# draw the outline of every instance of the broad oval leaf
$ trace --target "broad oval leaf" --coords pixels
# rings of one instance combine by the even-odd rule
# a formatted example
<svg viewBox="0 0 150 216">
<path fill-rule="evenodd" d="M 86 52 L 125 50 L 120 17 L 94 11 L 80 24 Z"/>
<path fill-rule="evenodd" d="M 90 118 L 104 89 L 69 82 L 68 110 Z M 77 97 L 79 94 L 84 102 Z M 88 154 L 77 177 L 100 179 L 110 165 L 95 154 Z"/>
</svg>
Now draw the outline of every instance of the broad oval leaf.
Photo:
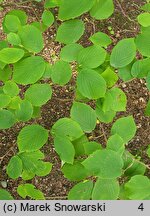
<svg viewBox="0 0 150 216">
<path fill-rule="evenodd" d="M 3 189 L 0 189 L 0 200 L 14 200 L 14 199 L 9 192 Z"/>
<path fill-rule="evenodd" d="M 84 48 L 79 44 L 75 43 L 72 44 L 69 44 L 65 46 L 61 49 L 60 56 L 62 60 L 68 62 L 72 62 L 77 60 L 77 56 L 80 50 Z"/>
<path fill-rule="evenodd" d="M 107 142 L 107 144 L 106 148 L 114 151 L 120 153 L 118 154 L 122 155 L 125 149 L 125 145 L 124 140 L 117 134 L 113 134 L 115 135 L 110 136 Z"/>
<path fill-rule="evenodd" d="M 4 93 L 12 97 L 17 96 L 19 93 L 19 88 L 17 84 L 15 82 L 11 81 L 7 81 L 4 86 L 3 89 Z"/>
<path fill-rule="evenodd" d="M 83 134 L 83 132 L 79 124 L 71 119 L 67 118 L 64 118 L 60 119 L 54 124 L 52 128 L 51 133 L 54 137 L 57 136 L 67 136 L 72 140 L 74 140 L 82 136 Z"/>
<path fill-rule="evenodd" d="M 23 100 L 19 105 L 19 106 L 15 111 L 16 118 L 20 121 L 24 121 L 23 122 L 30 120 L 32 116 L 33 112 L 33 108 L 32 104 L 28 101 L 27 100 Z"/>
<path fill-rule="evenodd" d="M 104 96 L 106 92 L 106 83 L 103 77 L 95 71 L 91 69 L 83 69 L 83 70 L 79 72 L 77 79 L 77 86 L 78 90 L 82 93 L 82 95 L 90 99 L 97 99 L 103 97 L 105 97 Z"/>
<path fill-rule="evenodd" d="M 65 177 L 66 178 L 70 180 L 71 181 L 80 181 L 84 179 L 88 176 L 88 172 L 83 165 L 79 162 L 74 162 L 74 164 L 69 164 L 65 163 L 62 168 L 62 171 Z"/>
<path fill-rule="evenodd" d="M 14 69 L 13 78 L 16 83 L 26 85 L 30 84 L 34 84 L 36 82 L 41 78 L 44 73 L 45 69 L 45 63 L 42 57 L 38 56 L 31 56 L 33 57 L 28 57 L 20 61 L 14 65 Z"/>
<path fill-rule="evenodd" d="M 137 17 L 139 24 L 143 26 L 143 27 L 147 27 L 150 26 L 150 14 L 148 13 L 143 13 L 141 14 Z"/>
<path fill-rule="evenodd" d="M 25 99 L 26 99 L 31 102 L 32 105 L 35 106 L 40 106 L 44 105 L 47 101 L 51 99 L 52 94 L 52 90 L 50 85 L 48 84 L 35 84 L 31 86 L 26 90 L 25 95 Z"/>
<path fill-rule="evenodd" d="M 74 146 L 73 145 L 69 139 L 70 138 L 68 138 L 63 135 L 64 136 L 60 135 L 62 136 L 55 136 L 54 140 L 54 144 L 56 152 L 58 153 L 62 161 L 70 164 L 73 164 L 74 160 L 75 152 Z"/>
<path fill-rule="evenodd" d="M 114 11 L 114 7 L 113 0 L 97 0 L 90 11 L 90 15 L 96 19 L 101 20 L 101 19 L 105 19 L 112 15 L 113 11 Z"/>
<path fill-rule="evenodd" d="M 21 175 L 22 171 L 22 163 L 21 159 L 17 156 L 13 156 L 10 160 L 8 165 L 7 168 L 7 174 L 8 174 L 10 178 L 15 179 L 16 179 Z"/>
<path fill-rule="evenodd" d="M 20 10 L 12 10 L 10 11 L 9 11 L 8 15 L 13 15 L 17 17 L 18 17 L 19 21 L 20 19 L 21 25 L 25 25 L 27 21 L 27 17 L 28 18 L 25 12 L 26 11 Z"/>
<path fill-rule="evenodd" d="M 50 12 L 52 11 L 45 10 L 42 15 L 42 20 L 44 24 L 44 25 L 48 26 L 48 27 L 52 25 L 54 21 L 54 17 L 52 13 Z"/>
<path fill-rule="evenodd" d="M 74 103 L 71 109 L 71 118 L 77 122 L 78 122 L 82 129 L 84 131 L 88 133 L 92 131 L 96 127 L 96 123 L 97 119 L 95 111 L 89 106 L 85 104 L 77 102 L 74 102 Z"/>
<path fill-rule="evenodd" d="M 21 23 L 18 17 L 14 15 L 7 14 L 4 19 L 3 25 L 4 29 L 4 30 L 6 33 L 9 32 L 17 32 L 20 27 L 21 27 Z"/>
<path fill-rule="evenodd" d="M 94 0 L 75 0 L 77 1 L 71 0 L 62 0 L 60 4 L 59 13 L 58 18 L 61 20 L 67 20 L 75 18 L 86 12 L 90 10 L 94 3 Z"/>
<path fill-rule="evenodd" d="M 24 55 L 24 51 L 22 49 L 16 48 L 5 48 L 1 50 L 0 51 L 0 61 L 1 61 L 7 64 L 10 64 L 18 62 Z"/>
<path fill-rule="evenodd" d="M 11 97 L 8 95 L 2 93 L 1 95 L 0 93 L 0 108 L 6 108 L 9 104 L 11 101 Z"/>
<path fill-rule="evenodd" d="M 103 179 L 111 179 L 116 178 L 122 175 L 123 161 L 120 155 L 114 151 L 104 149 L 106 150 L 98 150 L 92 154 L 86 159 L 82 162 L 86 169 L 90 171 L 91 175 L 98 176 L 102 178 Z"/>
<path fill-rule="evenodd" d="M 136 132 L 136 126 L 134 120 L 132 116 L 127 116 L 129 117 L 123 117 L 117 120 L 113 125 L 111 129 L 111 134 L 117 134 L 123 139 L 126 144 L 135 136 Z"/>
<path fill-rule="evenodd" d="M 58 61 L 53 65 L 51 69 L 52 69 L 51 77 L 53 82 L 57 84 L 62 85 L 62 86 L 68 83 L 71 78 L 72 75 L 71 66 L 69 65 L 70 64 L 61 60 Z"/>
<path fill-rule="evenodd" d="M 150 58 L 144 58 L 146 59 L 138 60 L 133 64 L 131 69 L 131 73 L 133 76 L 134 77 L 141 78 L 145 78 L 148 74 L 150 70 L 149 68 L 150 62 Z"/>
<path fill-rule="evenodd" d="M 57 31 L 56 40 L 57 41 L 61 43 L 68 44 L 74 43 L 78 41 L 83 34 L 84 33 L 84 29 L 85 29 L 83 21 L 77 19 L 75 20 L 70 20 L 65 22 L 60 25 Z"/>
<path fill-rule="evenodd" d="M 92 35 L 89 39 L 92 43 L 99 46 L 99 45 L 103 47 L 106 47 L 112 43 L 112 41 L 108 35 L 102 32 L 96 32 L 96 33 Z"/>
<path fill-rule="evenodd" d="M 39 125 L 33 125 L 35 124 L 24 127 L 22 130 L 21 130 L 17 138 L 17 142 L 19 149 L 20 152 L 25 151 L 34 151 L 38 150 L 47 142 L 48 136 L 48 131 L 46 129 Z"/>
<path fill-rule="evenodd" d="M 0 129 L 7 129 L 11 127 L 15 124 L 16 120 L 12 112 L 9 112 L 11 111 L 1 109 L 0 112 Z"/>
<path fill-rule="evenodd" d="M 113 67 L 117 68 L 121 68 L 126 66 L 131 63 L 134 59 L 136 55 L 136 47 L 134 41 L 134 39 L 132 38 L 127 38 L 129 39 L 124 39 L 118 42 L 118 43 L 114 48 L 112 51 L 110 59 L 110 63 Z"/>
<path fill-rule="evenodd" d="M 133 176 L 125 185 L 125 192 L 127 197 L 132 200 L 142 200 L 149 196 L 150 194 L 150 181 L 147 176 L 137 175 Z"/>
<path fill-rule="evenodd" d="M 19 30 L 18 34 L 21 40 L 21 44 L 25 47 L 24 48 L 31 52 L 37 53 L 41 51 L 43 48 L 44 44 L 42 34 L 39 29 L 38 29 L 35 27 L 31 25 L 28 25 L 21 27 Z"/>
<path fill-rule="evenodd" d="M 87 181 L 81 182 L 75 185 L 69 192 L 68 196 L 68 200 L 90 200 L 91 198 L 93 187 L 93 182 L 89 180 Z"/>
<path fill-rule="evenodd" d="M 119 195 L 120 189 L 118 181 L 115 179 L 104 179 L 98 178 L 98 179 L 95 184 L 93 189 L 92 196 L 92 200 L 117 200 Z"/>
<path fill-rule="evenodd" d="M 150 35 L 150 31 L 147 31 L 143 32 L 136 37 L 135 41 L 137 48 L 142 55 L 148 57 L 150 57 L 150 45 L 149 41 Z"/>
<path fill-rule="evenodd" d="M 19 37 L 16 33 L 12 33 L 12 32 L 8 34 L 7 37 L 8 42 L 13 45 L 19 46 L 21 43 L 21 41 Z"/>
<path fill-rule="evenodd" d="M 96 68 L 102 64 L 103 64 L 106 58 L 106 51 L 102 48 L 101 47 L 96 45 L 93 45 L 86 48 L 83 48 L 79 53 L 77 57 L 77 61 L 78 63 L 81 67 Z"/>
</svg>

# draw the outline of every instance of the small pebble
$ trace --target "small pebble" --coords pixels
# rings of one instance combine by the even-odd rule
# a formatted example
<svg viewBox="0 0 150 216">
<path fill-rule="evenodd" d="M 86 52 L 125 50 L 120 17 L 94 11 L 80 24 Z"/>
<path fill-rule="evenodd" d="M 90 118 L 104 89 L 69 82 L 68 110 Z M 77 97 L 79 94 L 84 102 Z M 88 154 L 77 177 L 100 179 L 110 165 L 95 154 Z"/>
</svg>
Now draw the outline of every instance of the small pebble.
<svg viewBox="0 0 150 216">
<path fill-rule="evenodd" d="M 1 181 L 1 185 L 3 188 L 7 188 L 7 182 L 5 181 Z"/>
</svg>

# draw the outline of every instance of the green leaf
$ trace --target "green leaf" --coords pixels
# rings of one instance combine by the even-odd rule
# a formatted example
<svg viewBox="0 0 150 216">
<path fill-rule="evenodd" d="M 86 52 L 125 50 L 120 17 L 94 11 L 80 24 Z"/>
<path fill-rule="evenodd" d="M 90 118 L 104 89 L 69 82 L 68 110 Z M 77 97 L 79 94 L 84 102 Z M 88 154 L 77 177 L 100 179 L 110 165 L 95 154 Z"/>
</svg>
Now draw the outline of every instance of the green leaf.
<svg viewBox="0 0 150 216">
<path fill-rule="evenodd" d="M 78 55 L 77 60 L 77 61 L 80 66 L 81 67 L 96 68 L 102 64 L 103 64 L 106 58 L 106 51 L 102 48 L 101 47 L 96 45 L 91 45 L 93 46 L 90 46 L 81 50 Z"/>
<path fill-rule="evenodd" d="M 44 25 L 48 26 L 48 27 L 52 25 L 54 21 L 54 18 L 53 14 L 49 11 L 45 10 L 42 15 L 42 20 L 44 24 Z"/>
<path fill-rule="evenodd" d="M 21 159 L 17 156 L 13 156 L 10 160 L 8 165 L 7 168 L 7 174 L 8 174 L 10 178 L 15 179 L 17 179 L 19 176 L 20 178 L 20 176 L 22 172 L 22 163 Z"/>
<path fill-rule="evenodd" d="M 10 96 L 8 95 L 6 95 L 2 93 L 2 95 L 0 92 L 0 108 L 6 108 L 9 104 L 11 100 Z"/>
<path fill-rule="evenodd" d="M 36 175 L 39 176 L 44 176 L 48 175 L 51 171 L 52 167 L 52 164 L 49 162 L 38 161 L 37 165 L 38 169 L 37 168 Z"/>
<path fill-rule="evenodd" d="M 14 116 L 13 113 L 9 112 L 11 111 L 1 109 L 0 112 L 0 129 L 7 129 L 11 127 L 15 124 L 16 121 Z"/>
<path fill-rule="evenodd" d="M 143 32 L 136 37 L 135 42 L 138 50 L 143 56 L 150 57 L 150 42 L 149 44 L 150 33 L 149 31 L 145 31 Z"/>
<path fill-rule="evenodd" d="M 146 78 L 146 84 L 149 91 L 150 91 L 150 72 L 149 72 Z"/>
<path fill-rule="evenodd" d="M 39 29 L 38 29 L 35 27 L 31 25 L 28 25 L 21 27 L 19 30 L 18 34 L 21 40 L 21 44 L 25 47 L 24 48 L 31 52 L 37 53 L 41 51 L 43 48 L 44 44 L 42 34 Z"/>
<path fill-rule="evenodd" d="M 71 118 L 77 122 L 78 122 L 84 132 L 89 133 L 96 127 L 96 123 L 97 119 L 95 111 L 89 106 L 85 104 L 77 102 L 74 102 L 74 103 L 71 109 Z"/>
<path fill-rule="evenodd" d="M 57 152 L 60 157 L 62 161 L 70 164 L 73 164 L 74 160 L 75 152 L 74 146 L 73 145 L 69 139 L 70 138 L 65 137 L 63 133 L 63 137 L 62 135 L 60 136 L 55 136 L 54 140 L 54 144 L 56 152 Z"/>
<path fill-rule="evenodd" d="M 72 142 L 74 146 L 75 150 L 75 156 L 78 156 L 76 157 L 81 156 L 85 155 L 85 152 L 84 143 L 87 143 L 88 141 L 88 139 L 84 133 L 82 136 Z"/>
<path fill-rule="evenodd" d="M 12 71 L 9 66 L 8 64 L 2 71 L 0 68 L 0 80 L 4 82 L 5 82 L 10 79 L 12 72 Z"/>
<path fill-rule="evenodd" d="M 52 94 L 52 90 L 50 85 L 48 84 L 35 84 L 31 86 L 26 90 L 25 95 L 25 99 L 26 99 L 31 102 L 32 105 L 35 106 L 41 106 L 48 102 L 49 99 L 50 101 Z"/>
<path fill-rule="evenodd" d="M 17 142 L 19 149 L 19 151 L 35 151 L 39 149 L 47 142 L 48 136 L 48 131 L 41 126 L 39 125 L 33 125 L 35 124 L 24 127 L 22 130 L 21 130 L 17 138 Z"/>
<path fill-rule="evenodd" d="M 44 73 L 45 69 L 45 63 L 42 57 L 38 56 L 32 56 L 27 58 L 26 58 L 18 62 L 14 65 L 14 69 L 13 78 L 16 83 L 26 85 L 30 84 L 34 84 L 36 82 L 41 78 Z"/>
<path fill-rule="evenodd" d="M 99 45 L 103 47 L 106 47 L 112 43 L 112 41 L 108 35 L 102 32 L 96 32 L 96 33 L 92 35 L 89 39 L 92 43 L 99 46 Z"/>
<path fill-rule="evenodd" d="M 65 22 L 60 25 L 57 31 L 56 40 L 57 41 L 61 43 L 68 44 L 74 43 L 78 41 L 83 34 L 85 29 L 83 21 L 77 19 L 75 20 L 70 20 Z"/>
<path fill-rule="evenodd" d="M 98 143 L 93 141 L 94 142 L 87 142 L 83 143 L 84 148 L 86 156 L 87 155 L 89 155 L 93 153 L 98 150 L 102 150 L 102 146 Z"/>
<path fill-rule="evenodd" d="M 77 79 L 77 86 L 78 90 L 82 93 L 82 95 L 90 99 L 97 99 L 103 97 L 105 97 L 104 96 L 106 92 L 106 83 L 103 77 L 95 71 L 91 69 L 83 69 L 83 70 L 79 72 Z"/>
<path fill-rule="evenodd" d="M 110 137 L 107 142 L 107 149 L 109 149 L 119 153 L 121 155 L 122 155 L 125 149 L 124 141 L 123 140 L 118 134 L 115 134 L 111 136 Z"/>
<path fill-rule="evenodd" d="M 103 106 L 103 110 L 104 112 L 112 110 L 117 112 L 118 111 L 126 111 L 127 99 L 126 95 L 125 94 L 121 89 L 117 88 L 115 88 L 115 87 L 107 91 L 104 99 Z"/>
<path fill-rule="evenodd" d="M 131 69 L 131 73 L 133 77 L 141 78 L 145 78 L 148 74 L 149 70 L 150 58 L 144 58 L 146 59 L 139 60 L 134 63 Z"/>
<path fill-rule="evenodd" d="M 39 162 L 40 160 L 38 159 L 43 159 L 44 157 L 44 155 L 39 151 L 34 151 L 32 152 L 23 152 L 18 154 L 19 158 L 22 160 L 23 168 L 23 172 L 24 170 L 27 174 L 28 172 L 28 178 L 33 176 L 37 173 L 35 172 L 38 172 L 39 166 Z M 29 175 L 30 173 L 30 177 Z M 44 169 L 44 166 L 43 167 Z M 41 171 L 41 168 L 40 169 Z"/>
<path fill-rule="evenodd" d="M 62 0 L 60 4 L 59 13 L 58 18 L 61 20 L 67 20 L 75 18 L 90 10 L 94 3 L 94 1 L 92 0 L 75 0 L 77 1 L 71 0 Z"/>
<path fill-rule="evenodd" d="M 59 6 L 60 2 L 60 0 L 45 0 L 44 8 L 53 8 Z"/>
<path fill-rule="evenodd" d="M 117 134 L 123 139 L 125 143 L 127 143 L 135 136 L 136 132 L 136 126 L 134 120 L 132 116 L 127 116 L 129 117 L 123 117 L 117 120 L 113 125 L 111 131 L 112 136 L 113 134 Z"/>
<path fill-rule="evenodd" d="M 30 24 L 40 30 L 41 33 L 42 31 L 42 33 L 46 31 L 48 27 L 45 25 L 43 25 L 45 24 L 37 21 L 35 21 Z"/>
<path fill-rule="evenodd" d="M 52 65 L 47 62 L 46 61 L 46 65 L 45 70 L 43 76 L 44 79 L 48 79 L 51 78 L 52 70 Z"/>
<path fill-rule="evenodd" d="M 128 198 L 132 200 L 142 200 L 150 195 L 150 179 L 149 181 L 148 177 L 140 175 L 135 175 L 137 176 L 133 176 L 125 185 L 125 191 Z"/>
<path fill-rule="evenodd" d="M 22 179 L 26 181 L 29 180 L 33 179 L 35 176 L 35 174 L 31 172 L 31 173 L 24 170 L 22 173 Z"/>
<path fill-rule="evenodd" d="M 23 185 L 19 185 L 17 189 L 17 193 L 23 198 L 26 199 L 24 198 L 29 197 L 36 200 L 43 200 L 45 199 L 43 194 L 40 190 L 36 189 L 35 190 L 35 186 L 31 184 L 21 184 Z"/>
<path fill-rule="evenodd" d="M 88 181 L 81 182 L 75 185 L 69 192 L 68 196 L 68 200 L 90 200 L 92 194 L 93 186 L 93 182 L 88 180 Z"/>
<path fill-rule="evenodd" d="M 98 179 L 95 184 L 94 187 L 92 194 L 92 199 L 95 200 L 117 200 L 118 198 L 120 189 L 118 181 L 115 179 L 104 179 L 98 178 Z"/>
<path fill-rule="evenodd" d="M 71 78 L 72 75 L 71 66 L 69 65 L 70 64 L 61 60 L 57 61 L 52 67 L 52 72 L 51 77 L 53 82 L 57 84 L 62 85 L 62 86 L 68 83 Z"/>
<path fill-rule="evenodd" d="M 146 152 L 149 158 L 150 158 L 150 146 L 149 144 Z"/>
<path fill-rule="evenodd" d="M 20 96 L 16 96 L 12 98 L 10 103 L 9 104 L 9 108 L 13 110 L 15 110 L 19 108 L 21 101 L 22 103 L 22 98 L 21 100 Z"/>
<path fill-rule="evenodd" d="M 112 0 L 104 0 L 106 1 L 101 0 L 97 0 L 94 5 L 90 11 L 90 15 L 94 18 L 99 20 L 104 19 L 105 19 L 111 16 L 114 10 L 114 5 Z"/>
<path fill-rule="evenodd" d="M 150 14 L 145 12 L 145 13 L 140 14 L 137 18 L 140 25 L 143 25 L 141 26 L 146 27 L 150 26 Z"/>
<path fill-rule="evenodd" d="M 4 21 L 3 26 L 4 24 L 8 32 L 17 32 L 20 27 L 21 27 L 21 23 L 18 17 L 14 15 L 6 15 L 4 19 Z"/>
<path fill-rule="evenodd" d="M 147 12 L 150 12 L 150 3 L 146 3 L 148 4 L 144 4 L 141 8 L 143 10 Z"/>
<path fill-rule="evenodd" d="M 134 41 L 134 39 L 132 38 L 127 38 L 129 39 L 124 39 L 118 42 L 118 43 L 114 48 L 112 51 L 110 59 L 110 63 L 113 67 L 118 68 L 122 68 L 126 66 L 131 63 L 134 59 L 136 55 L 136 47 Z"/>
<path fill-rule="evenodd" d="M 13 200 L 14 199 L 9 192 L 3 189 L 0 189 L 0 200 Z"/>
<path fill-rule="evenodd" d="M 105 80 L 108 87 L 109 88 L 110 88 L 115 85 L 115 84 L 118 80 L 118 76 L 117 75 L 114 71 L 115 70 L 113 70 L 109 67 L 102 73 L 101 74 L 101 75 Z"/>
<path fill-rule="evenodd" d="M 19 106 L 15 111 L 16 118 L 20 121 L 21 121 L 25 122 L 30 120 L 32 116 L 33 112 L 33 108 L 32 104 L 28 101 L 27 100 L 23 100 L 19 105 Z"/>
<path fill-rule="evenodd" d="M 64 61 L 68 62 L 72 62 L 77 60 L 77 56 L 79 52 L 79 51 L 83 49 L 83 47 L 79 44 L 73 43 L 75 44 L 69 44 L 62 48 L 60 54 L 61 59 Z"/>
<path fill-rule="evenodd" d="M 118 73 L 119 78 L 123 80 L 125 82 L 129 81 L 133 79 L 133 77 L 131 73 L 132 64 L 130 64 L 122 68 L 119 68 Z"/>
<path fill-rule="evenodd" d="M 144 175 L 145 171 L 146 171 L 146 167 L 144 163 L 142 163 L 139 161 L 134 160 L 134 157 L 132 163 L 128 164 L 130 165 L 125 169 L 124 175 L 130 177 L 137 175 Z"/>
<path fill-rule="evenodd" d="M 86 159 L 81 163 L 85 166 L 85 168 L 91 172 L 91 175 L 98 176 L 102 178 L 103 179 L 112 179 L 121 176 L 122 172 L 123 165 L 123 161 L 120 155 L 114 151 L 110 150 L 98 150 L 92 154 Z"/>
<path fill-rule="evenodd" d="M 79 162 L 74 162 L 74 164 L 69 164 L 65 163 L 62 168 L 62 171 L 65 177 L 66 178 L 70 180 L 71 181 L 80 181 L 84 179 L 88 176 L 88 172 L 83 165 Z"/>
<path fill-rule="evenodd" d="M 103 104 L 101 100 L 99 100 L 101 99 L 97 100 L 96 105 L 96 111 L 95 109 L 96 113 L 96 114 L 98 118 L 101 122 L 107 123 L 112 122 L 116 114 L 116 112 L 112 110 L 111 110 L 104 112 L 103 109 Z"/>
<path fill-rule="evenodd" d="M 8 34 L 7 37 L 8 42 L 13 45 L 18 46 L 21 44 L 21 41 L 19 37 L 16 33 L 12 33 L 12 32 Z"/>
<path fill-rule="evenodd" d="M 0 61 L 1 61 L 7 64 L 10 64 L 18 62 L 24 55 L 24 51 L 22 49 L 16 48 L 5 48 L 1 50 L 0 51 Z"/>
<path fill-rule="evenodd" d="M 25 12 L 26 11 L 18 10 L 12 10 L 7 14 L 11 15 L 15 15 L 14 16 L 18 17 L 19 21 L 20 19 L 21 25 L 25 25 L 27 21 L 27 17 L 28 18 Z"/>
<path fill-rule="evenodd" d="M 150 116 L 150 99 L 148 102 L 144 113 L 146 116 Z"/>
<path fill-rule="evenodd" d="M 51 133 L 54 136 L 67 136 L 72 140 L 74 140 L 82 136 L 83 134 L 83 132 L 79 124 L 71 119 L 67 118 L 63 118 L 61 119 L 60 119 L 54 124 L 52 128 Z"/>
<path fill-rule="evenodd" d="M 17 84 L 15 82 L 11 81 L 7 81 L 4 86 L 3 89 L 4 93 L 12 97 L 17 96 L 19 93 L 19 88 Z"/>
</svg>

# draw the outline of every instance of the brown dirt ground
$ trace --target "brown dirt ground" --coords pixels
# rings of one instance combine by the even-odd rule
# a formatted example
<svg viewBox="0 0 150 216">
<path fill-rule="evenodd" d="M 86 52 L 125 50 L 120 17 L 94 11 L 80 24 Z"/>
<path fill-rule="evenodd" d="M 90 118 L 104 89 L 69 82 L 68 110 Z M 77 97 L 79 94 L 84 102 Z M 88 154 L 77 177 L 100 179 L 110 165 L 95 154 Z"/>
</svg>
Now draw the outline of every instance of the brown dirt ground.
<svg viewBox="0 0 150 216">
<path fill-rule="evenodd" d="M 116 119 L 122 116 L 133 115 L 138 128 L 135 138 L 129 143 L 128 148 L 134 155 L 140 155 L 143 161 L 148 165 L 150 165 L 150 161 L 146 155 L 145 151 L 150 141 L 150 137 L 149 133 L 150 129 L 150 122 L 149 118 L 144 116 L 144 110 L 149 97 L 149 93 L 143 80 L 136 79 L 126 84 L 119 80 L 118 85 L 126 92 L 128 99 L 127 112 L 118 113 Z M 105 32 L 109 34 L 108 26 L 112 26 L 114 33 L 111 37 L 113 40 L 113 46 L 119 40 L 126 37 L 133 37 L 138 33 L 139 27 L 135 21 L 136 17 L 140 12 L 140 6 L 145 3 L 143 0 L 122 0 L 119 4 L 119 0 L 115 0 L 116 9 L 114 15 L 106 21 L 95 21 L 87 14 L 82 17 L 86 25 L 86 31 L 81 40 L 81 44 L 85 46 L 89 45 L 88 39 L 94 32 L 101 31 Z M 73 183 L 68 182 L 63 176 L 60 170 L 60 161 L 54 149 L 52 137 L 50 137 L 48 142 L 42 150 L 45 154 L 45 161 L 49 161 L 53 163 L 53 168 L 51 173 L 45 177 L 37 177 L 33 180 L 27 182 L 31 182 L 45 194 L 46 199 L 65 199 L 70 188 L 72 187 Z M 74 94 L 74 90 L 75 77 L 73 77 L 70 83 L 63 87 L 53 86 L 53 97 L 42 109 L 41 118 L 30 121 L 26 124 L 38 123 L 48 129 L 50 129 L 55 122 L 60 118 L 69 116 L 69 111 L 71 107 Z M 19 199 L 16 191 L 18 184 L 24 182 L 20 179 L 14 181 L 7 176 L 6 171 L 6 166 L 11 157 L 17 152 L 16 142 L 16 138 L 20 130 L 25 124 L 20 122 L 10 129 L 6 130 L 0 131 L 0 157 L 6 156 L 2 161 L 0 169 L 0 182 L 3 181 L 7 182 L 7 190 L 13 195 L 15 199 Z M 61 45 L 55 42 L 50 42 L 55 36 L 55 29 L 53 25 L 44 35 L 46 46 L 41 55 L 49 62 L 54 62 L 59 56 Z M 17 8 L 24 9 L 29 16 L 29 21 L 40 19 L 42 11 L 42 5 L 36 4 L 36 6 L 32 8 L 32 3 L 25 4 L 24 7 L 15 6 L 18 1 L 9 1 L 12 5 L 3 11 L 0 11 L 0 24 L 7 11 Z M 105 140 L 104 137 L 96 138 L 104 132 L 106 137 L 109 137 L 111 125 L 103 124 L 101 129 L 98 124 L 93 134 L 93 141 L 95 139 L 101 143 L 105 144 Z M 2 28 L 0 28 L 0 40 L 5 37 L 2 32 Z M 149 177 L 150 173 L 148 173 Z"/>
</svg>

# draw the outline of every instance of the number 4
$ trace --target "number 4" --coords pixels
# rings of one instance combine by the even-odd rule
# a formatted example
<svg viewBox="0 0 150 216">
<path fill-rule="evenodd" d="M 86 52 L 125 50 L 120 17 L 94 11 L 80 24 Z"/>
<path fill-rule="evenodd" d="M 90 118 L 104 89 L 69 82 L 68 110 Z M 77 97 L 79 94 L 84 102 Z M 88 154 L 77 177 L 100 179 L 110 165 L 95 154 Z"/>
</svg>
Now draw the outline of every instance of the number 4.
<svg viewBox="0 0 150 216">
<path fill-rule="evenodd" d="M 141 203 L 138 208 L 139 210 L 143 211 L 144 209 L 143 203 Z"/>
</svg>

